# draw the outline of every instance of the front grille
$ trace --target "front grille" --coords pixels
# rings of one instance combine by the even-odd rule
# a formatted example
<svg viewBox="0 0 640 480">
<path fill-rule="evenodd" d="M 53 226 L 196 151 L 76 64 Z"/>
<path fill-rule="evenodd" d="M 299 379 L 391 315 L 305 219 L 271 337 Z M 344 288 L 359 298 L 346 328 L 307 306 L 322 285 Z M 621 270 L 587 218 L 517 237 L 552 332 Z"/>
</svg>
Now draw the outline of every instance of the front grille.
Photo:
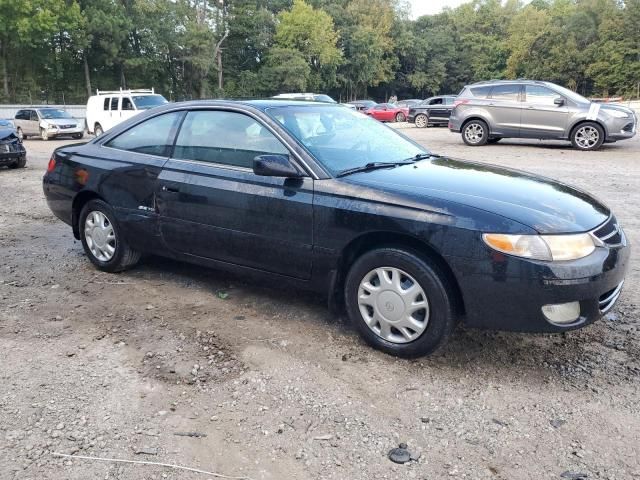
<svg viewBox="0 0 640 480">
<path fill-rule="evenodd" d="M 605 223 L 592 232 L 594 236 L 600 240 L 604 244 L 611 247 L 619 246 L 625 244 L 625 239 L 623 231 L 619 226 L 615 217 L 612 215 Z"/>
<path fill-rule="evenodd" d="M 620 284 L 613 289 L 603 294 L 599 299 L 599 309 L 602 314 L 607 313 L 614 305 L 618 299 L 621 293 L 624 282 L 623 280 Z"/>
<path fill-rule="evenodd" d="M 75 125 L 70 124 L 68 125 L 60 125 L 61 130 L 62 129 L 67 129 L 74 128 L 77 126 Z"/>
</svg>

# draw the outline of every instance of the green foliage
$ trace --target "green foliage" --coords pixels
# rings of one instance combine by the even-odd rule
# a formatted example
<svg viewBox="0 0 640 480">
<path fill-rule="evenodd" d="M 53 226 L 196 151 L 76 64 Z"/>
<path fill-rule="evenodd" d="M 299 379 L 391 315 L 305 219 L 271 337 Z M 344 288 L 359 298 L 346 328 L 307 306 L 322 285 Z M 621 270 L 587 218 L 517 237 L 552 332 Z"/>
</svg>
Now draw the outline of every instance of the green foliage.
<svg viewBox="0 0 640 480">
<path fill-rule="evenodd" d="M 7 102 L 85 102 L 89 90 L 99 89 L 154 87 L 172 100 L 217 96 L 252 97 L 290 91 L 319 91 L 343 100 L 370 96 L 382 100 L 394 94 L 400 97 L 424 97 L 439 93 L 456 93 L 464 84 L 482 79 L 527 77 L 554 81 L 587 95 L 637 95 L 640 88 L 640 0 L 474 0 L 436 15 L 410 20 L 407 0 L 0 0 L 0 100 Z"/>
</svg>

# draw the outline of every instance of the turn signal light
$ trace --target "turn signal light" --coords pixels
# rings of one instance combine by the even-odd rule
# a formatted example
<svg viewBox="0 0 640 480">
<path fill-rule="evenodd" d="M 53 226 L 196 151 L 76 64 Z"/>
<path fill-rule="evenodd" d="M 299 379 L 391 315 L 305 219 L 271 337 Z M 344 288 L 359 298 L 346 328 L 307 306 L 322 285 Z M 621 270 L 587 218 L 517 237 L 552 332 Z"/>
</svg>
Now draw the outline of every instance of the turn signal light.
<svg viewBox="0 0 640 480">
<path fill-rule="evenodd" d="M 56 163 L 54 156 L 52 154 L 52 156 L 49 161 L 47 167 L 47 172 L 50 173 L 55 169 Z"/>
</svg>

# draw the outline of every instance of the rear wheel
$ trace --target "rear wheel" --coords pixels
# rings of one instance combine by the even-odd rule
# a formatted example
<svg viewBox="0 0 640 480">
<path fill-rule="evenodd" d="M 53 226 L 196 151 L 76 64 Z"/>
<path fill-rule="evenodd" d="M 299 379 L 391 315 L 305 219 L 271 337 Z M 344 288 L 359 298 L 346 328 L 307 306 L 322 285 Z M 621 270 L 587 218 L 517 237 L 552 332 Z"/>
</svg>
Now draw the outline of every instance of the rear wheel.
<svg viewBox="0 0 640 480">
<path fill-rule="evenodd" d="M 428 126 L 428 116 L 424 114 L 418 114 L 415 118 L 415 123 L 416 127 L 421 128 L 427 128 Z"/>
<path fill-rule="evenodd" d="M 94 129 L 95 136 L 98 137 L 102 135 L 103 135 L 104 132 L 102 126 L 98 123 L 96 123 Z"/>
<path fill-rule="evenodd" d="M 109 272 L 118 272 L 134 266 L 140 258 L 140 252 L 130 248 L 122 234 L 113 210 L 107 203 L 101 200 L 91 200 L 82 207 L 79 219 L 79 228 L 82 244 L 87 255 L 92 263 L 101 270 Z"/>
<path fill-rule="evenodd" d="M 25 156 L 27 155 L 20 157 L 16 162 L 8 166 L 12 169 L 25 168 L 27 160 Z"/>
<path fill-rule="evenodd" d="M 579 125 L 572 130 L 571 140 L 573 147 L 585 151 L 596 150 L 602 145 L 605 139 L 604 130 L 600 125 L 594 122 L 586 122 Z"/>
<path fill-rule="evenodd" d="M 436 265 L 410 251 L 397 248 L 380 248 L 366 253 L 356 260 L 348 273 L 345 284 L 345 297 L 347 313 L 364 340 L 372 346 L 390 354 L 406 357 L 414 357 L 430 354 L 447 341 L 457 323 L 446 277 L 442 275 Z"/>
<path fill-rule="evenodd" d="M 43 128 L 40 129 L 40 133 L 41 139 L 44 141 L 46 141 L 50 138 L 49 137 L 47 130 Z"/>
<path fill-rule="evenodd" d="M 406 119 L 406 117 L 404 113 L 402 112 L 398 112 L 395 116 L 395 121 L 398 122 L 404 122 Z"/>
<path fill-rule="evenodd" d="M 465 124 L 462 130 L 462 137 L 465 144 L 472 146 L 479 146 L 484 145 L 487 143 L 489 135 L 489 130 L 487 124 L 481 120 L 472 120 Z"/>
</svg>

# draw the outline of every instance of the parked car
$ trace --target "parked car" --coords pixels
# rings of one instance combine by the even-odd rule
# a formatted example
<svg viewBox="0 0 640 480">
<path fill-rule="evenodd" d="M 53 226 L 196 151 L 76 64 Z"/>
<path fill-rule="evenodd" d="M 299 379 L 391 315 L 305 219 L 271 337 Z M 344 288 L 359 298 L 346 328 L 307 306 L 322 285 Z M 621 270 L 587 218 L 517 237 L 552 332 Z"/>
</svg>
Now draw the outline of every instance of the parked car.
<svg viewBox="0 0 640 480">
<path fill-rule="evenodd" d="M 280 94 L 271 98 L 285 100 L 310 101 L 325 103 L 337 103 L 334 99 L 329 96 L 325 94 L 305 93 L 286 93 Z"/>
<path fill-rule="evenodd" d="M 301 287 L 328 294 L 332 310 L 344 308 L 366 342 L 391 354 L 410 356 L 428 354 L 446 341 L 460 319 L 469 326 L 532 332 L 563 332 L 590 324 L 613 307 L 620 294 L 630 257 L 625 235 L 611 210 L 587 193 L 536 175 L 484 164 L 454 160 L 434 154 L 385 125 L 338 105 L 267 100 L 239 102 L 199 101 L 166 105 L 138 115 L 86 144 L 55 149 L 43 180 L 45 197 L 54 215 L 70 225 L 92 263 L 99 269 L 114 273 L 134 266 L 145 252 L 268 279 L 280 285 Z"/>
<path fill-rule="evenodd" d="M 97 90 L 97 94 L 88 98 L 86 115 L 87 127 L 88 132 L 99 136 L 111 128 L 143 111 L 165 104 L 167 101 L 162 95 L 156 94 L 153 88 L 149 89 L 107 91 Z"/>
<path fill-rule="evenodd" d="M 461 133 L 466 145 L 477 146 L 496 142 L 503 138 L 525 138 L 569 140 L 577 150 L 596 150 L 603 144 L 631 138 L 636 134 L 637 119 L 633 110 L 620 105 L 595 103 L 568 89 L 549 82 L 526 80 L 507 81 L 500 80 L 477 83 L 464 87 L 456 102 L 450 118 L 449 127 L 451 131 Z"/>
<path fill-rule="evenodd" d="M 80 120 L 73 118 L 69 112 L 59 108 L 42 106 L 44 107 L 32 107 L 20 110 L 16 114 L 14 120 L 18 137 L 22 140 L 32 136 L 38 136 L 43 140 L 65 136 L 69 136 L 76 139 L 82 138 L 84 134 L 84 123 Z"/>
<path fill-rule="evenodd" d="M 405 99 L 407 100 L 402 100 L 395 102 L 394 103 L 395 106 L 402 107 L 410 108 L 413 106 L 420 104 L 423 100 L 417 99 Z"/>
<path fill-rule="evenodd" d="M 363 112 L 381 122 L 405 122 L 409 112 L 409 107 L 399 107 L 393 104 L 386 103 L 382 103 L 374 106 Z"/>
<path fill-rule="evenodd" d="M 450 95 L 431 97 L 414 106 L 410 107 L 407 119 L 408 123 L 414 123 L 417 128 L 425 128 L 429 126 L 448 125 L 449 119 L 454 103 L 456 96 Z"/>
<path fill-rule="evenodd" d="M 7 166 L 12 169 L 19 168 L 24 168 L 26 165 L 26 151 L 21 140 L 18 136 L 14 123 L 10 120 L 0 119 L 0 166 Z"/>
<path fill-rule="evenodd" d="M 348 105 L 352 105 L 356 107 L 354 108 L 359 111 L 365 111 L 373 107 L 378 104 L 375 101 L 371 100 L 356 100 L 348 102 L 347 103 Z"/>
</svg>

